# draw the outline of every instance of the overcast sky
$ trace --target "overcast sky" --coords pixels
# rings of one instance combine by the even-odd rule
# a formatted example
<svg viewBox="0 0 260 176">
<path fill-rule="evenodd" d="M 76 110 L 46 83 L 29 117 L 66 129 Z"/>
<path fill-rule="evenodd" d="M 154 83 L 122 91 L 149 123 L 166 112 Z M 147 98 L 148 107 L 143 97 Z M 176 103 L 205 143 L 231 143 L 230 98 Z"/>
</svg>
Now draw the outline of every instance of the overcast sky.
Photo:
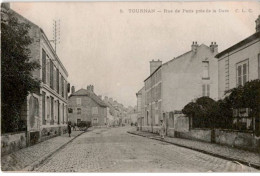
<svg viewBox="0 0 260 176">
<path fill-rule="evenodd" d="M 142 88 L 144 79 L 149 76 L 149 61 L 153 59 L 159 59 L 165 62 L 181 54 L 190 50 L 192 41 L 209 45 L 211 41 L 216 41 L 219 46 L 219 52 L 247 37 L 255 32 L 255 21 L 260 12 L 260 3 L 255 1 L 250 3 L 246 2 L 221 2 L 194 3 L 190 2 L 183 3 L 167 2 L 104 2 L 88 3 L 84 2 L 74 3 L 12 3 L 10 7 L 42 28 L 45 32 L 49 39 L 52 39 L 52 27 L 54 19 L 60 19 L 61 23 L 61 42 L 57 47 L 57 52 L 59 57 L 69 74 L 69 81 L 71 85 L 75 85 L 77 90 L 81 88 L 86 88 L 88 84 L 94 84 L 95 94 L 111 97 L 126 106 L 131 105 L 136 105 L 136 97 L 135 93 Z M 129 9 L 155 9 L 156 13 L 129 13 Z M 173 10 L 179 9 L 181 13 L 164 13 L 164 9 Z M 212 11 L 209 13 L 202 13 L 196 14 L 196 10 L 205 10 L 207 9 Z M 217 13 L 211 13 L 214 8 Z M 188 13 L 186 10 L 194 10 Z M 222 12 L 227 9 L 230 12 Z M 221 14 L 218 9 L 222 9 Z"/>
</svg>

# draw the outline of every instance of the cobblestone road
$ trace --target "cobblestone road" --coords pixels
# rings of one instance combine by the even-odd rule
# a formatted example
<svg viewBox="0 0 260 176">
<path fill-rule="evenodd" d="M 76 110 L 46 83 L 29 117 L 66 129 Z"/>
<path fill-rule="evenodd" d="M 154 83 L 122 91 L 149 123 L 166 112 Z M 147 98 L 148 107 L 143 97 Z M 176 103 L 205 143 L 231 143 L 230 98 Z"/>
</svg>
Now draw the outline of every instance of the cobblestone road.
<svg viewBox="0 0 260 176">
<path fill-rule="evenodd" d="M 112 172 L 237 172 L 235 171 L 260 172 L 252 168 L 208 155 L 198 152 L 158 141 L 149 139 L 142 137 L 129 134 L 125 131 L 129 130 L 129 127 L 118 127 L 120 128 L 102 129 L 97 129 L 83 134 L 54 155 L 37 168 L 34 170 L 37 172 Z"/>
</svg>

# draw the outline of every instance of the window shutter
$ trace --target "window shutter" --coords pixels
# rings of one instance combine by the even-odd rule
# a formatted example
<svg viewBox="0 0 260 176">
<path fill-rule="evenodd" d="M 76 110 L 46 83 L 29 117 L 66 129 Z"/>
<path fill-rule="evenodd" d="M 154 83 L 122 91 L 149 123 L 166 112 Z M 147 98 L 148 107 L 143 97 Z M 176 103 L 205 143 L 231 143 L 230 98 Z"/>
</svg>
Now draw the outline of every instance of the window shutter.
<svg viewBox="0 0 260 176">
<path fill-rule="evenodd" d="M 238 75 L 238 86 L 242 85 L 242 80 L 241 75 L 242 77 L 241 73 L 242 75 L 242 66 L 240 65 L 239 64 L 237 73 Z"/>
<path fill-rule="evenodd" d="M 49 86 L 50 86 L 50 61 L 48 58 L 47 65 L 47 69 L 46 67 L 47 73 L 46 80 L 48 81 L 46 81 Z M 48 57 L 48 56 L 47 55 L 47 57 Z"/>
<path fill-rule="evenodd" d="M 46 83 L 46 53 L 42 48 L 42 79 L 43 83 L 47 84 Z"/>
<path fill-rule="evenodd" d="M 208 98 L 210 95 L 210 86 L 211 85 L 207 84 L 207 94 Z"/>
<path fill-rule="evenodd" d="M 202 86 L 202 96 L 205 96 L 206 86 L 204 83 Z"/>
</svg>

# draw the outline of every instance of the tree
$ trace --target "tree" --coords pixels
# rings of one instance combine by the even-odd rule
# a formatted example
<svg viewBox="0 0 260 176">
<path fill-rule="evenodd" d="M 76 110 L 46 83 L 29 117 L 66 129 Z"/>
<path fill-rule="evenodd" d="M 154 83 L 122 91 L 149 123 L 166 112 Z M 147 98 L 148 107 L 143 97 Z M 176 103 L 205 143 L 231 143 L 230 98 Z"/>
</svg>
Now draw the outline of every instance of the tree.
<svg viewBox="0 0 260 176">
<path fill-rule="evenodd" d="M 1 21 L 1 32 L 2 30 L 1 49 L 2 53 L 1 58 L 1 68 L 2 82 L 1 86 L 2 94 L 2 99 L 1 106 L 2 108 L 1 129 L 3 133 L 6 132 L 16 131 L 19 129 L 20 117 L 21 110 L 22 106 L 25 102 L 29 92 L 33 92 L 40 88 L 40 81 L 32 77 L 32 73 L 35 69 L 39 69 L 40 65 L 35 61 L 31 61 L 29 46 L 32 42 L 32 40 L 28 34 L 30 27 L 28 24 L 18 22 L 18 19 L 9 13 L 8 16 L 8 21 L 6 22 Z"/>
<path fill-rule="evenodd" d="M 198 98 L 195 102 L 191 102 L 186 105 L 183 109 L 182 111 L 185 115 L 189 117 L 190 121 L 191 121 L 192 118 L 192 125 L 193 127 L 206 128 L 214 127 L 217 117 L 216 112 L 218 108 L 217 107 L 217 103 L 212 99 L 208 97 L 200 97 L 202 98 Z"/>
</svg>

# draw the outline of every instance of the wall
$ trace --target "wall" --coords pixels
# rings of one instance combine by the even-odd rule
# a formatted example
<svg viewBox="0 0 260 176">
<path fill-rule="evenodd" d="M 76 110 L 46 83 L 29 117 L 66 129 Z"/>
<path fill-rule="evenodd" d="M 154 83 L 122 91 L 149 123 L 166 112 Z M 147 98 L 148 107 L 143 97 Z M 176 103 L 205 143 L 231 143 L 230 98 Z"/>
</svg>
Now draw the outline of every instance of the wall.
<svg viewBox="0 0 260 176">
<path fill-rule="evenodd" d="M 12 133 L 2 134 L 1 137 L 1 156 L 8 154 L 9 154 L 22 148 L 26 147 L 26 132 L 21 132 L 17 133 Z"/>
<path fill-rule="evenodd" d="M 240 132 L 223 130 L 217 130 L 219 129 L 215 130 L 215 139 L 216 143 L 224 145 L 226 145 L 238 148 L 245 149 L 249 150 L 256 151 L 260 152 L 260 138 L 255 137 L 252 133 L 244 133 Z"/>
<path fill-rule="evenodd" d="M 187 132 L 175 132 L 175 137 L 187 139 L 196 140 L 206 142 L 211 142 L 211 130 L 207 129 L 193 129 Z"/>
<path fill-rule="evenodd" d="M 231 52 L 226 54 L 220 58 L 218 62 L 219 68 L 218 74 L 219 76 L 219 87 L 218 89 L 219 99 L 224 97 L 224 93 L 226 89 L 226 83 L 230 86 L 227 88 L 231 89 L 237 86 L 237 81 L 236 74 L 237 76 L 236 69 L 236 64 L 246 59 L 249 59 L 249 80 L 259 79 L 258 78 L 258 54 L 260 54 L 260 39 L 257 39 L 253 41 Z M 225 62 L 229 62 L 229 66 L 225 68 Z M 227 83 L 226 80 L 226 76 L 228 76 Z M 229 73 L 229 76 L 226 74 Z"/>
<path fill-rule="evenodd" d="M 202 84 L 210 84 L 210 97 L 214 99 L 218 99 L 218 66 L 217 59 L 214 58 L 216 52 L 212 52 L 206 45 L 203 44 L 198 47 L 196 54 L 191 51 L 184 54 L 179 57 L 172 60 L 162 65 L 162 109 L 164 112 L 168 112 L 176 110 L 181 110 L 188 103 L 194 99 L 198 98 L 202 96 Z M 202 61 L 209 61 L 209 80 L 202 79 L 203 73 Z"/>
</svg>

